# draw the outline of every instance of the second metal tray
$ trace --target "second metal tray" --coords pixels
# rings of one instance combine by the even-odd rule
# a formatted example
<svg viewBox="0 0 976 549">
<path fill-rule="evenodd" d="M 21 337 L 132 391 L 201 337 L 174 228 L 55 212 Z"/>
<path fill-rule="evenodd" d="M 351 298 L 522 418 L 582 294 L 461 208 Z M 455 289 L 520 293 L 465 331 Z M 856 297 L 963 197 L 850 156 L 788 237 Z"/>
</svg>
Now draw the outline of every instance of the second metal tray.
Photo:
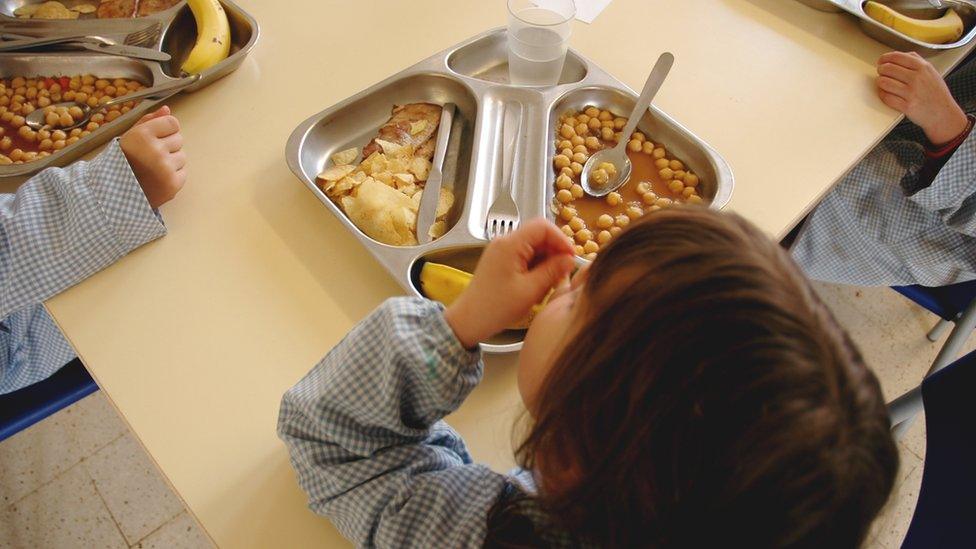
<svg viewBox="0 0 976 549">
<path fill-rule="evenodd" d="M 539 217 L 553 219 L 552 204 L 555 175 L 551 167 L 554 152 L 555 124 L 561 112 L 590 103 L 622 113 L 632 110 L 638 94 L 585 58 L 570 49 L 559 85 L 546 88 L 521 87 L 508 84 L 506 29 L 494 29 L 441 52 L 305 120 L 292 133 L 286 146 L 286 159 L 291 170 L 339 221 L 354 235 L 410 294 L 421 296 L 418 273 L 426 260 L 444 263 L 472 271 L 487 241 L 484 234 L 485 215 L 494 198 L 500 174 L 501 113 L 507 103 L 521 103 L 524 148 L 517 166 L 517 183 L 513 190 L 523 220 Z M 445 236 L 429 244 L 405 247 L 391 246 L 375 241 L 359 230 L 316 184 L 316 178 L 333 153 L 353 146 L 362 148 L 388 118 L 393 105 L 415 102 L 454 103 L 463 129 L 461 152 L 453 184 L 457 211 Z M 734 180 L 728 163 L 708 144 L 654 106 L 643 117 L 638 127 L 666 145 L 701 177 L 703 193 L 713 208 L 722 208 L 730 199 Z M 520 350 L 525 330 L 509 330 L 482 344 L 486 352 L 510 352 Z"/>
</svg>

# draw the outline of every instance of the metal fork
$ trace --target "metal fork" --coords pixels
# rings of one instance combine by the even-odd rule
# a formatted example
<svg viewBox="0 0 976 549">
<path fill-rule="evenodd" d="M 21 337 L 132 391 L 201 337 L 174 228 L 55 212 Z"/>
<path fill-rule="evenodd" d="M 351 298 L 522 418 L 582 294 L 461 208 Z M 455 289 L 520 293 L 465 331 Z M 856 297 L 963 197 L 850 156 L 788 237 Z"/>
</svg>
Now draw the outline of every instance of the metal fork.
<svg viewBox="0 0 976 549">
<path fill-rule="evenodd" d="M 511 102 L 505 106 L 503 117 L 503 158 L 502 173 L 506 167 L 510 170 L 506 178 L 503 172 L 498 193 L 486 216 L 485 233 L 489 240 L 509 234 L 518 228 L 520 220 L 518 207 L 512 193 L 517 175 L 517 166 L 521 156 L 520 151 L 522 127 L 522 107 L 519 103 L 517 111 L 513 111 Z"/>
<path fill-rule="evenodd" d="M 147 44 L 155 44 L 156 40 L 158 39 L 162 29 L 162 26 L 161 22 L 157 21 L 151 25 L 129 34 L 125 38 L 123 43 L 126 45 L 130 45 L 141 46 Z"/>
</svg>

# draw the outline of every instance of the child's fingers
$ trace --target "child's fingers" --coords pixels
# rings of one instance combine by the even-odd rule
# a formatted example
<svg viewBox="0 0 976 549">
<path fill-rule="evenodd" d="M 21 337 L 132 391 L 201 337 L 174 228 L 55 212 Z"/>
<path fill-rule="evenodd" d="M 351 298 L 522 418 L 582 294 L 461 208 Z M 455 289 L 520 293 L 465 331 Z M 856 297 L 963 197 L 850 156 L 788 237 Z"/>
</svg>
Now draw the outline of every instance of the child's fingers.
<svg viewBox="0 0 976 549">
<path fill-rule="evenodd" d="M 558 284 L 571 272 L 575 265 L 572 255 L 553 255 L 537 265 L 527 274 L 528 278 L 532 284 L 536 302 L 540 299 L 552 288 Z"/>
<path fill-rule="evenodd" d="M 534 250 L 548 254 L 574 254 L 573 249 L 562 232 L 553 224 L 542 218 L 536 218 L 525 224 L 521 229 L 512 235 L 519 235 L 519 240 L 529 245 Z"/>
<path fill-rule="evenodd" d="M 887 76 L 880 76 L 877 81 L 878 88 L 890 94 L 896 95 L 903 98 L 909 93 L 909 87 L 904 83 Z"/>
<path fill-rule="evenodd" d="M 175 116 L 167 115 L 152 119 L 146 122 L 145 125 L 155 137 L 162 138 L 172 135 L 180 131 L 180 125 Z"/>
<path fill-rule="evenodd" d="M 147 114 L 140 118 L 136 123 L 136 125 L 141 124 L 148 121 L 163 116 L 168 116 L 171 112 L 170 108 L 165 105 L 154 111 Z"/>
<path fill-rule="evenodd" d="M 161 140 L 164 146 L 168 152 L 174 153 L 181 150 L 183 145 L 183 138 L 182 133 L 178 132 L 163 138 Z"/>
<path fill-rule="evenodd" d="M 178 151 L 170 155 L 170 162 L 175 172 L 176 171 L 180 171 L 186 166 L 187 162 L 187 154 L 183 151 Z"/>
<path fill-rule="evenodd" d="M 922 68 L 926 62 L 919 55 L 914 52 L 909 53 L 896 51 L 887 53 L 881 56 L 878 62 L 879 66 L 886 63 L 894 64 L 908 68 L 917 70 Z"/>
<path fill-rule="evenodd" d="M 900 112 L 905 113 L 908 109 L 908 104 L 906 100 L 896 95 L 888 93 L 882 90 L 879 93 L 879 97 L 884 104 Z"/>
<path fill-rule="evenodd" d="M 878 76 L 885 76 L 904 83 L 910 82 L 915 76 L 915 71 L 893 63 L 885 63 L 878 66 Z"/>
</svg>

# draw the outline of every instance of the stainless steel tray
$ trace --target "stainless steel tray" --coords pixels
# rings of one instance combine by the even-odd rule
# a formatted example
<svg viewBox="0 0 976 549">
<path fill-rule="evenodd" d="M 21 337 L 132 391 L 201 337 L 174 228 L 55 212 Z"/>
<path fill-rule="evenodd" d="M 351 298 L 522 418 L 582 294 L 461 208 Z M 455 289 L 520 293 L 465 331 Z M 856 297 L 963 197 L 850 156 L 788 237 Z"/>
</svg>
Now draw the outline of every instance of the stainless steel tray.
<svg viewBox="0 0 976 549">
<path fill-rule="evenodd" d="M 85 72 L 104 78 L 126 78 L 138 80 L 149 86 L 179 79 L 181 66 L 195 43 L 196 35 L 195 19 L 186 4 L 182 2 L 167 10 L 145 17 L 128 19 L 26 20 L 12 17 L 13 10 L 22 5 L 44 1 L 0 0 L 0 30 L 37 37 L 70 34 L 87 34 L 111 37 L 124 43 L 126 35 L 151 26 L 157 31 L 139 45 L 156 48 L 171 54 L 170 62 L 160 63 L 87 52 L 24 52 L 0 53 L 0 77 L 16 76 L 68 76 Z M 19 165 L 0 166 L 0 179 L 31 174 L 51 166 L 64 166 L 129 128 L 144 114 L 163 102 L 162 100 L 144 100 L 128 113 L 101 127 L 86 138 L 47 157 Z M 256 20 L 230 0 L 221 0 L 231 26 L 232 42 L 230 56 L 201 73 L 201 79 L 182 91 L 193 92 L 207 86 L 237 69 L 254 46 L 259 36 L 259 27 Z M 67 6 L 76 2 L 66 1 Z"/>
<path fill-rule="evenodd" d="M 291 170 L 409 293 L 420 296 L 418 275 L 425 260 L 438 261 L 471 271 L 486 243 L 483 224 L 500 176 L 501 114 L 506 103 L 516 102 L 522 105 L 524 147 L 513 192 L 523 220 L 544 216 L 553 220 L 552 203 L 555 175 L 551 167 L 554 151 L 555 123 L 562 111 L 591 101 L 620 113 L 630 113 L 638 94 L 576 52 L 570 49 L 559 85 L 548 88 L 517 87 L 509 84 L 505 29 L 494 29 L 439 53 L 305 120 L 294 131 L 287 142 L 286 157 Z M 381 244 L 362 233 L 316 185 L 316 178 L 334 153 L 352 146 L 363 147 L 388 118 L 392 105 L 419 101 L 437 103 L 454 102 L 464 130 L 461 151 L 453 187 L 457 201 L 449 230 L 442 238 L 421 246 L 398 247 Z M 640 121 L 639 128 L 664 143 L 701 177 L 704 197 L 711 201 L 711 208 L 722 208 L 730 199 L 734 180 L 728 163 L 709 145 L 654 106 Z M 520 350 L 525 331 L 506 331 L 482 345 L 486 352 L 510 352 Z"/>
<path fill-rule="evenodd" d="M 947 4 L 956 9 L 965 24 L 965 33 L 957 42 L 946 44 L 933 44 L 920 41 L 879 23 L 867 15 L 863 8 L 866 0 L 798 0 L 802 3 L 822 11 L 842 13 L 846 12 L 857 18 L 862 29 L 867 35 L 897 50 L 908 51 L 917 51 L 921 53 L 932 53 L 964 46 L 970 43 L 976 35 L 976 7 L 973 3 L 962 0 L 942 0 Z M 933 16 L 938 10 L 919 10 L 918 14 L 924 17 L 927 11 Z"/>
</svg>

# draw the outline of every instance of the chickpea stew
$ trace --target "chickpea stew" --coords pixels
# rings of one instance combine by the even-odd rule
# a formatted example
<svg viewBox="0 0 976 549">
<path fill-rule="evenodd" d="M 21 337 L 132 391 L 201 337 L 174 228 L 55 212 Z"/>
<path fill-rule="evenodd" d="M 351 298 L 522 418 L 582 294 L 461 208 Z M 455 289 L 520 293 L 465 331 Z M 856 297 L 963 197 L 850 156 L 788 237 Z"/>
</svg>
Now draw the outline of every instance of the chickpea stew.
<svg viewBox="0 0 976 549">
<path fill-rule="evenodd" d="M 137 105 L 139 100 L 113 106 L 103 112 L 95 112 L 86 126 L 67 130 L 60 129 L 72 126 L 84 115 L 80 107 L 53 107 L 55 103 L 73 101 L 95 107 L 112 99 L 143 89 L 144 85 L 138 81 L 120 78 L 114 79 L 103 79 L 87 74 L 83 75 L 28 78 L 18 76 L 11 78 L 0 79 L 0 165 L 21 164 L 43 158 L 72 145 L 88 136 L 102 125 L 110 123 L 128 112 Z M 26 125 L 26 117 L 38 109 L 44 109 L 46 126 L 37 132 Z"/>
<path fill-rule="evenodd" d="M 595 106 L 587 106 L 581 112 L 569 111 L 560 115 L 555 144 L 554 167 L 556 176 L 553 208 L 557 222 L 565 235 L 572 240 L 577 255 L 589 260 L 595 259 L 601 246 L 606 245 L 632 221 L 657 210 L 683 204 L 706 204 L 699 192 L 699 177 L 670 153 L 663 144 L 656 143 L 639 131 L 628 137 L 627 154 L 632 164 L 631 176 L 622 187 L 602 198 L 586 195 L 580 182 L 583 166 L 593 153 L 607 147 L 613 147 L 624 137 L 621 132 L 628 120 Z M 617 168 L 609 163 L 603 163 L 590 174 L 599 184 L 615 177 Z"/>
</svg>

